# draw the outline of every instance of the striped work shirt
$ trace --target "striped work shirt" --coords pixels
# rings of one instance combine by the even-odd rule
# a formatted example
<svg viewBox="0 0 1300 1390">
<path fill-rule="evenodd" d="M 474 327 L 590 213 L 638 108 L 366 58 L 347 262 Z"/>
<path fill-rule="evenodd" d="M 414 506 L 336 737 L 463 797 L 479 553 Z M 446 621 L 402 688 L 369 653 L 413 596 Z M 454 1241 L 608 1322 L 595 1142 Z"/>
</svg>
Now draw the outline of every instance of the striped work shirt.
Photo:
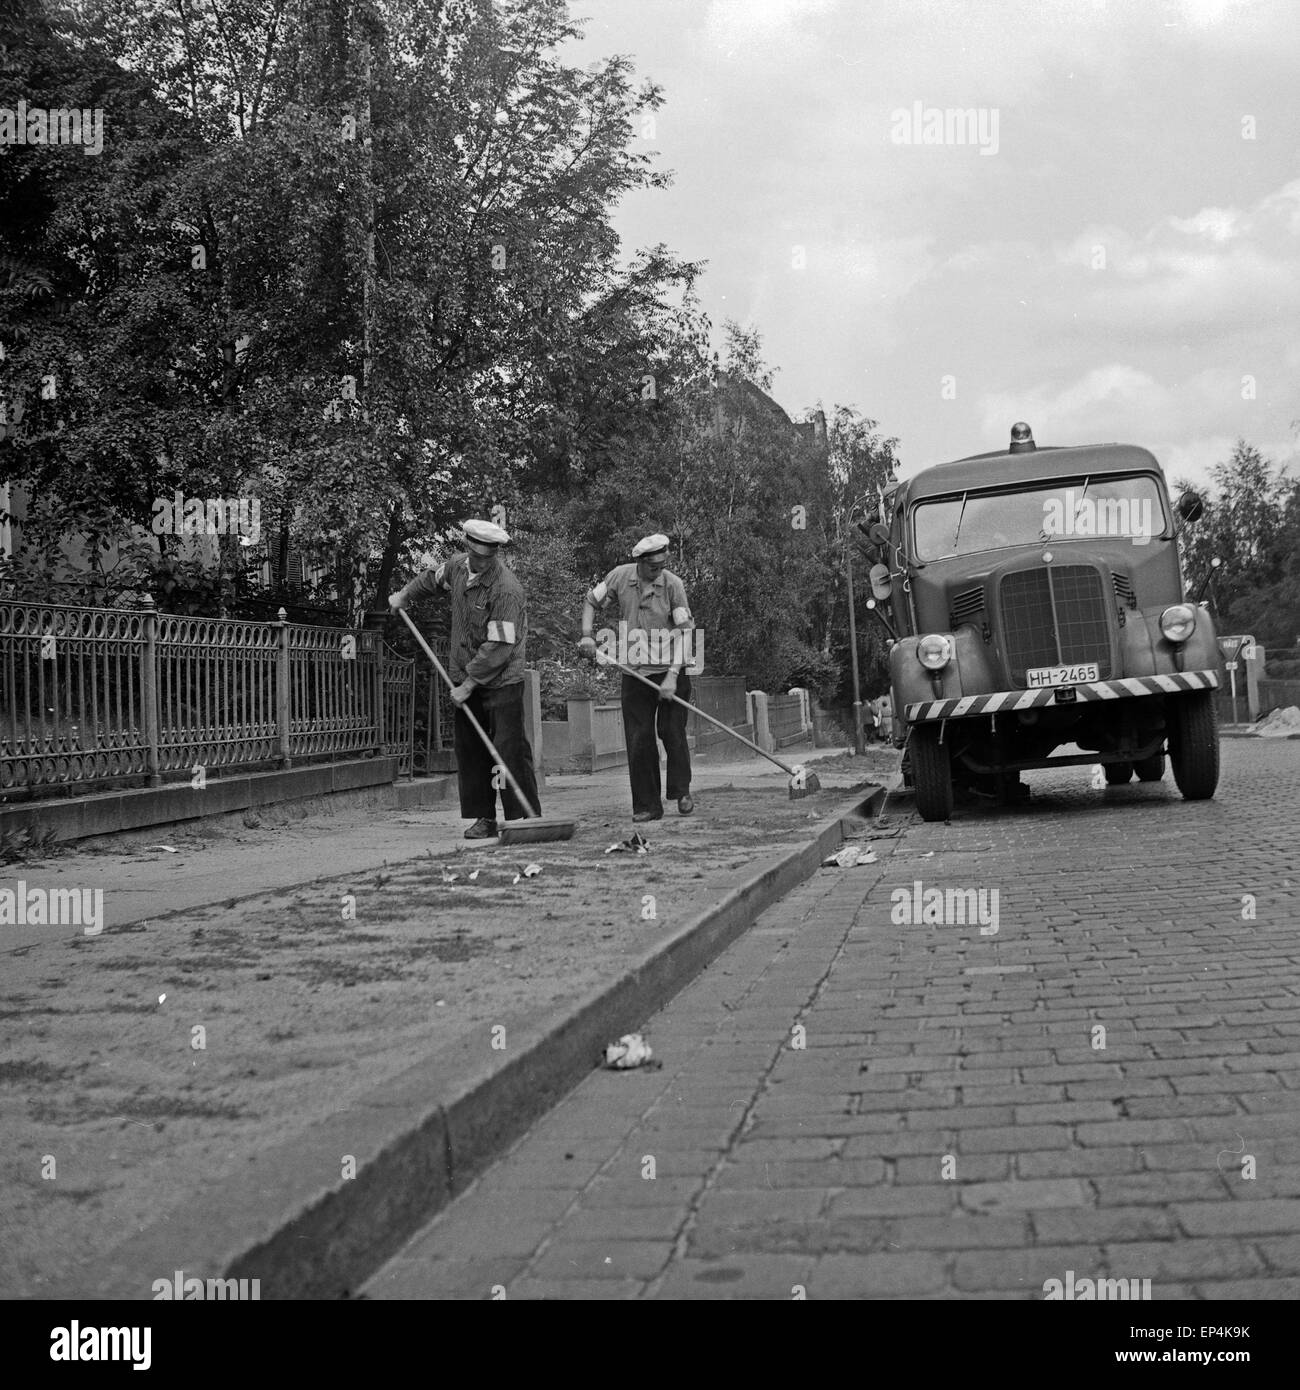
<svg viewBox="0 0 1300 1390">
<path fill-rule="evenodd" d="M 466 554 L 457 554 L 435 569 L 423 572 L 400 592 L 404 602 L 442 589 L 451 595 L 452 626 L 447 667 L 452 679 L 459 683 L 470 677 L 480 686 L 493 689 L 523 682 L 527 628 L 526 603 L 523 588 L 515 575 L 499 558 L 493 569 L 477 575 L 470 571 Z"/>
</svg>

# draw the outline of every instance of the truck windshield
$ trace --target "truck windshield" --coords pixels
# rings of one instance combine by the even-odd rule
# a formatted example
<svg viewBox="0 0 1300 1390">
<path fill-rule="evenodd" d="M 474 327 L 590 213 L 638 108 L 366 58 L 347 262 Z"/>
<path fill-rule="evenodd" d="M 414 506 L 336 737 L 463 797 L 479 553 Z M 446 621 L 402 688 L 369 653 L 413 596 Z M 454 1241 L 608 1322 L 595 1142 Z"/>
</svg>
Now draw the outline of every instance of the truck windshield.
<svg viewBox="0 0 1300 1390">
<path fill-rule="evenodd" d="M 1041 483 L 1013 491 L 972 492 L 920 502 L 912 509 L 916 559 L 928 561 L 1022 545 L 1119 537 L 1143 545 L 1166 532 L 1167 520 L 1157 480 L 1149 475 L 1093 476 Z"/>
</svg>

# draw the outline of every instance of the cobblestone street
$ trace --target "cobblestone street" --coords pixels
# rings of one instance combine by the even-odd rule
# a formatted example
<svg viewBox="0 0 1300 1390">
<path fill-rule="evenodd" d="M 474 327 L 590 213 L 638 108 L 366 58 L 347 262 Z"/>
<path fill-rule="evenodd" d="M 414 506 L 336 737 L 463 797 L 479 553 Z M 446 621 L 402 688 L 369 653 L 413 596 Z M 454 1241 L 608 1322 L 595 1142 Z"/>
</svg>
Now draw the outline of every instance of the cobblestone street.
<svg viewBox="0 0 1300 1390">
<path fill-rule="evenodd" d="M 1087 767 L 1027 774 L 1034 798 L 1021 808 L 960 807 L 952 824 L 923 824 L 903 799 L 885 808 L 900 836 L 875 840 L 877 864 L 821 871 L 767 913 L 644 1030 L 664 1070 L 595 1073 L 365 1286 L 368 1298 L 873 1298 L 1042 1299 L 1047 1279 L 1150 1279 L 1155 1299 L 1294 1298 L 1300 1291 L 1300 873 L 1300 744 L 1226 740 L 1218 798 L 1185 803 L 1170 781 L 1093 791 Z M 983 891 L 984 925 L 903 920 L 929 888 Z"/>
</svg>

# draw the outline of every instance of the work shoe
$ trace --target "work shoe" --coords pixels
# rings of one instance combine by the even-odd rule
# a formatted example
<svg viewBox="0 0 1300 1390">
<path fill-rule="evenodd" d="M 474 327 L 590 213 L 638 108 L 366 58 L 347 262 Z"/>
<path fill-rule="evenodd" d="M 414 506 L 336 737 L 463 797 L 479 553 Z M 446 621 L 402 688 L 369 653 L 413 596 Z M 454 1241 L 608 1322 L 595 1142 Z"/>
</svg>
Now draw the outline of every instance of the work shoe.
<svg viewBox="0 0 1300 1390">
<path fill-rule="evenodd" d="M 680 815 L 688 815 L 692 813 L 694 809 L 694 803 L 689 793 L 678 799 L 677 805 Z"/>
<path fill-rule="evenodd" d="M 632 819 L 637 823 L 661 819 L 664 811 L 660 810 L 656 812 L 646 811 L 635 812 Z"/>
<path fill-rule="evenodd" d="M 499 833 L 497 823 L 494 819 L 481 818 L 464 832 L 464 839 L 477 839 L 497 837 Z"/>
</svg>

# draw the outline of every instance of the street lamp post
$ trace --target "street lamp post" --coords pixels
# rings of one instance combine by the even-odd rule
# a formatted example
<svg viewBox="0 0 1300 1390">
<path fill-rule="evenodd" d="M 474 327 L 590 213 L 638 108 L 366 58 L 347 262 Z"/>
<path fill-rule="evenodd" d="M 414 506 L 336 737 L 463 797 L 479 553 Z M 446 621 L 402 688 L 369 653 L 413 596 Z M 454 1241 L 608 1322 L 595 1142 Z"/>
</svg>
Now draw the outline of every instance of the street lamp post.
<svg viewBox="0 0 1300 1390">
<path fill-rule="evenodd" d="M 846 571 L 848 587 L 848 599 L 852 677 L 853 682 L 854 740 L 855 753 L 861 756 L 864 752 L 862 718 L 856 626 L 853 570 L 852 561 L 852 541 L 850 536 L 846 549 Z"/>
<path fill-rule="evenodd" d="M 846 519 L 845 564 L 848 594 L 851 661 L 854 699 L 853 705 L 854 717 L 854 747 L 856 755 L 862 755 L 865 751 L 863 731 L 856 621 L 853 565 L 852 560 L 852 531 L 853 519 L 868 493 L 853 502 Z"/>
</svg>

